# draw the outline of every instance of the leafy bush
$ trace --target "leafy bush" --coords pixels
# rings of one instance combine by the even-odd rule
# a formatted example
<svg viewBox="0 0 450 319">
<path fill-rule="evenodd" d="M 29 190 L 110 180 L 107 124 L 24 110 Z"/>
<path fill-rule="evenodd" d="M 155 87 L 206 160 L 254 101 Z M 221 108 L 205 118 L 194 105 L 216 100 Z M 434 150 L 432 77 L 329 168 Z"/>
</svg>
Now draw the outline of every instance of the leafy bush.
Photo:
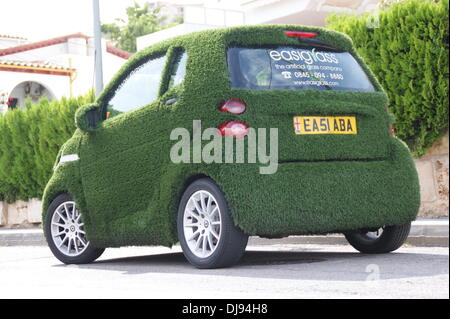
<svg viewBox="0 0 450 319">
<path fill-rule="evenodd" d="M 418 0 L 407 0 L 400 2 L 395 2 L 376 15 L 368 14 L 362 16 L 348 15 L 333 15 L 327 20 L 329 28 L 346 33 L 352 38 L 359 54 L 363 57 L 377 76 L 390 98 L 390 109 L 396 117 L 396 135 L 409 145 L 415 156 L 421 156 L 432 143 L 441 138 L 448 128 L 449 50 L 448 38 L 449 34 L 448 16 L 449 0 L 444 0 L 437 2 Z"/>
<path fill-rule="evenodd" d="M 30 198 L 41 197 L 46 184 L 52 173 L 52 168 L 57 154 L 61 146 L 75 131 L 74 114 L 77 108 L 94 100 L 93 93 L 77 98 L 63 98 L 58 101 L 51 102 L 46 99 L 42 99 L 36 104 L 32 105 L 28 104 L 26 109 L 15 109 L 0 116 L 0 200 L 13 201 L 17 199 L 26 200 Z"/>
</svg>

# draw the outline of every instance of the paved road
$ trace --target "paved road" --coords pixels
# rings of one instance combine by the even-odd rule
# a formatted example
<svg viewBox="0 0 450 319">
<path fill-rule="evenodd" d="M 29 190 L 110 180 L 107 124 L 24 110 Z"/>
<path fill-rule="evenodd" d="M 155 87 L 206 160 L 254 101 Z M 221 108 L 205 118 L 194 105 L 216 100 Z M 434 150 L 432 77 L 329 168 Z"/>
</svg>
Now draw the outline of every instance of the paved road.
<svg viewBox="0 0 450 319">
<path fill-rule="evenodd" d="M 157 247 L 108 249 L 96 263 L 79 266 L 66 266 L 59 263 L 46 247 L 0 247 L 0 298 L 213 298 L 449 298 L 449 249 L 441 247 L 403 247 L 395 253 L 384 255 L 364 255 L 356 252 L 348 246 L 302 245 L 250 246 L 240 264 L 230 269 L 198 270 L 190 266 L 185 260 L 178 247 L 171 249 Z"/>
</svg>

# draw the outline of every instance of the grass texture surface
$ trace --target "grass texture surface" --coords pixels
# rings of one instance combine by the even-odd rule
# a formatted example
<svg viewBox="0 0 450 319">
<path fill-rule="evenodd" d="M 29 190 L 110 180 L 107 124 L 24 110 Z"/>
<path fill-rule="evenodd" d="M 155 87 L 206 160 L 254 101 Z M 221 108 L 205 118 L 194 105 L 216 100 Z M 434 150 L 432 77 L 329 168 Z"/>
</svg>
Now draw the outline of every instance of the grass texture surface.
<svg viewBox="0 0 450 319">
<path fill-rule="evenodd" d="M 272 236 L 321 233 L 407 223 L 415 218 L 420 204 L 418 177 L 408 149 L 402 142 L 389 135 L 390 116 L 386 107 L 388 101 L 386 95 L 373 75 L 355 51 L 349 38 L 337 32 L 310 27 L 277 25 L 273 26 L 251 26 L 204 31 L 171 39 L 152 46 L 134 55 L 105 89 L 94 105 L 104 120 L 107 102 L 112 97 L 116 89 L 132 70 L 152 57 L 167 53 L 168 61 L 160 88 L 160 99 L 146 106 L 103 121 L 96 129 L 89 132 L 77 131 L 63 147 L 59 154 L 79 154 L 80 161 L 60 164 L 56 169 L 46 188 L 44 196 L 44 216 L 51 200 L 61 192 L 68 192 L 74 196 L 80 207 L 89 239 L 94 246 L 103 247 L 131 245 L 172 245 L 178 241 L 176 233 L 176 217 L 179 200 L 185 188 L 196 178 L 207 176 L 214 180 L 224 192 L 236 224 L 250 235 Z M 231 88 L 226 57 L 226 48 L 236 46 L 299 46 L 298 40 L 284 36 L 284 30 L 312 31 L 319 33 L 318 38 L 352 54 L 364 68 L 376 88 L 376 92 L 327 91 L 309 90 L 248 90 Z M 169 139 L 172 129 L 182 127 L 192 132 L 193 120 L 201 120 L 203 128 L 216 127 L 229 120 L 245 121 L 251 128 L 278 128 L 279 148 L 279 170 L 273 175 L 259 175 L 260 164 L 173 164 L 168 156 L 175 141 Z M 302 115 L 321 116 L 357 116 L 358 135 L 319 135 L 299 136 L 294 134 L 293 117 Z M 186 76 L 182 84 L 167 90 L 169 75 L 172 70 L 170 62 L 181 48 L 188 56 Z M 220 103 L 232 97 L 241 98 L 247 105 L 247 111 L 240 116 L 217 111 Z M 174 97 L 180 99 L 174 104 L 165 106 L 164 101 Z"/>
</svg>

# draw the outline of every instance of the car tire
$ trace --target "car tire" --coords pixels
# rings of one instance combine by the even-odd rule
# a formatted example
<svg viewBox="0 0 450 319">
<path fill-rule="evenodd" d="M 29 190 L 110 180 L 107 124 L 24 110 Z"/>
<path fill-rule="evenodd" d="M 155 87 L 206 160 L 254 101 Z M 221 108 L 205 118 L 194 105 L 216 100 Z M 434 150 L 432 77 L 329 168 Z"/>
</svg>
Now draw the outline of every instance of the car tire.
<svg viewBox="0 0 450 319">
<path fill-rule="evenodd" d="M 177 226 L 178 236 L 184 255 L 189 262 L 196 267 L 204 269 L 228 267 L 237 263 L 244 253 L 248 240 L 248 235 L 235 225 L 226 200 L 224 195 L 220 188 L 210 179 L 203 178 L 195 181 L 187 187 L 181 198 L 178 211 Z"/>
<path fill-rule="evenodd" d="M 68 194 L 60 194 L 50 203 L 45 219 L 45 236 L 49 247 L 55 257 L 62 262 L 66 264 L 83 264 L 90 263 L 97 259 L 104 252 L 104 248 L 100 248 L 92 247 L 86 237 L 84 226 L 81 215 L 73 198 Z"/>
<path fill-rule="evenodd" d="M 369 229 L 355 231 L 344 233 L 347 240 L 354 248 L 363 253 L 372 254 L 389 253 L 401 247 L 408 237 L 412 223 L 408 223 L 403 225 L 389 226 L 385 226 L 375 230 L 376 229 L 368 230 Z"/>
</svg>

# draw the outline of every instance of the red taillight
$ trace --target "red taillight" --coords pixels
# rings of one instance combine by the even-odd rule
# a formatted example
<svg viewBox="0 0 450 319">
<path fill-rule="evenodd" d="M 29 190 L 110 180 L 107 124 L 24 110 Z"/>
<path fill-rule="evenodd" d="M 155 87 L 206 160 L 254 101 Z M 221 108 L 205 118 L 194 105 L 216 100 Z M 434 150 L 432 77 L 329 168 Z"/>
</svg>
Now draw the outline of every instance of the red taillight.
<svg viewBox="0 0 450 319">
<path fill-rule="evenodd" d="M 317 36 L 318 36 L 318 34 L 313 32 L 295 31 L 284 31 L 284 34 L 289 37 L 293 37 L 300 38 L 298 37 L 309 38 L 313 38 Z"/>
<path fill-rule="evenodd" d="M 249 127 L 246 123 L 238 121 L 230 121 L 219 126 L 218 130 L 219 130 L 221 135 L 224 136 L 228 136 L 232 137 L 241 138 L 247 135 Z"/>
<path fill-rule="evenodd" d="M 390 136 L 395 136 L 395 128 L 393 124 L 390 124 L 389 127 L 389 132 Z"/>
<path fill-rule="evenodd" d="M 241 100 L 237 98 L 233 98 L 229 99 L 220 105 L 219 109 L 220 111 L 235 114 L 241 114 L 245 112 L 246 110 L 246 104 Z"/>
</svg>

